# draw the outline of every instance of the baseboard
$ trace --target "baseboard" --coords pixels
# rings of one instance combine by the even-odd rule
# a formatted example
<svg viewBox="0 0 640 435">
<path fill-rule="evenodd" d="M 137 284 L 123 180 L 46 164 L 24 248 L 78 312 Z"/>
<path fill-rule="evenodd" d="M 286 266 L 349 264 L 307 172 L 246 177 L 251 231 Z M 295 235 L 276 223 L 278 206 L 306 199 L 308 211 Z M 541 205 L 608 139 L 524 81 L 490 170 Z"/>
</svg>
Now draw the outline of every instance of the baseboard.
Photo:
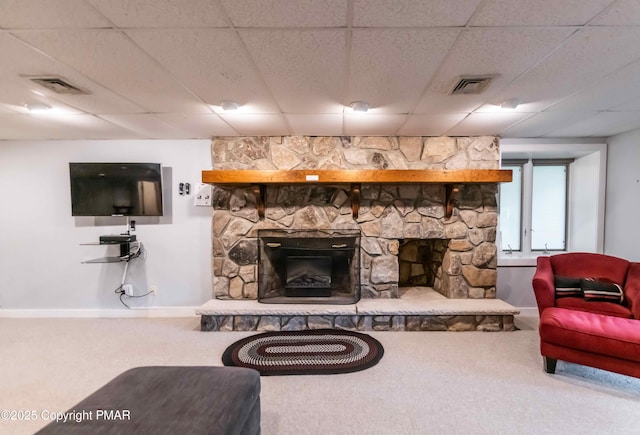
<svg viewBox="0 0 640 435">
<path fill-rule="evenodd" d="M 521 312 L 517 315 L 520 316 L 524 316 L 528 317 L 533 316 L 538 316 L 538 308 L 536 307 L 518 307 L 519 311 Z"/>
<path fill-rule="evenodd" d="M 193 306 L 185 306 L 183 307 L 164 307 L 120 309 L 0 309 L 0 318 L 156 318 L 179 317 L 198 317 L 195 313 L 197 307 Z"/>
</svg>

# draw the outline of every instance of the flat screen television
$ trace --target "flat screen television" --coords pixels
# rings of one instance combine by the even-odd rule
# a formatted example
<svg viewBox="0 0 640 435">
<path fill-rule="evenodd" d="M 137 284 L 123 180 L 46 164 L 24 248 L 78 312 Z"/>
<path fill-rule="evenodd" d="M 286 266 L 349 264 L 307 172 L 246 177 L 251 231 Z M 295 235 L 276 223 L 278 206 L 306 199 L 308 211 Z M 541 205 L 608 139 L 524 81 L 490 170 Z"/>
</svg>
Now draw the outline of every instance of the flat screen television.
<svg viewBox="0 0 640 435">
<path fill-rule="evenodd" d="M 163 216 L 162 188 L 162 169 L 160 163 L 69 163 L 71 188 L 72 216 Z"/>
</svg>

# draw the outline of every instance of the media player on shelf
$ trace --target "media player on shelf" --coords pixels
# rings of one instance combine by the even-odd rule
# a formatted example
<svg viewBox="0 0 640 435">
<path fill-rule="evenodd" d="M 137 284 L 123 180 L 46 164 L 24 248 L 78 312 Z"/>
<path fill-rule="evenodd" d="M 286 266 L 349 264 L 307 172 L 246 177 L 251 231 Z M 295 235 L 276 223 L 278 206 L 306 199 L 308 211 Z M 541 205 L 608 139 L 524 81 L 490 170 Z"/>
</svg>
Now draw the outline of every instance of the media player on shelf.
<svg viewBox="0 0 640 435">
<path fill-rule="evenodd" d="M 104 244 L 113 243 L 127 243 L 136 241 L 136 235 L 107 235 L 103 236 L 100 236 L 99 241 Z"/>
</svg>

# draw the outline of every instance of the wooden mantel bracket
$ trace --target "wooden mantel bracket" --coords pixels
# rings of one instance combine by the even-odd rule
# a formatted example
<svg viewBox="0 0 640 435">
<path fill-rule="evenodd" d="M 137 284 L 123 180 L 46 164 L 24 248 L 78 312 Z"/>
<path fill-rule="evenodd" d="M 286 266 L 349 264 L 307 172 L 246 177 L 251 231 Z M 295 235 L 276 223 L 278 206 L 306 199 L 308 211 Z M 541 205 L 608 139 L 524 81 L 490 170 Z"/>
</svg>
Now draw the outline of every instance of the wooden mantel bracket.
<svg viewBox="0 0 640 435">
<path fill-rule="evenodd" d="M 351 186 L 351 202 L 352 216 L 354 220 L 357 220 L 359 214 L 360 202 L 360 197 L 361 185 L 358 183 L 352 183 Z"/>
<path fill-rule="evenodd" d="M 258 215 L 260 219 L 264 219 L 265 215 L 266 201 L 266 185 L 262 184 L 252 184 L 251 187 L 256 199 L 256 203 L 257 207 Z"/>
<path fill-rule="evenodd" d="M 445 216 L 447 219 L 451 217 L 453 212 L 454 203 L 455 199 L 458 194 L 460 189 L 459 185 L 449 184 L 445 184 Z"/>
</svg>

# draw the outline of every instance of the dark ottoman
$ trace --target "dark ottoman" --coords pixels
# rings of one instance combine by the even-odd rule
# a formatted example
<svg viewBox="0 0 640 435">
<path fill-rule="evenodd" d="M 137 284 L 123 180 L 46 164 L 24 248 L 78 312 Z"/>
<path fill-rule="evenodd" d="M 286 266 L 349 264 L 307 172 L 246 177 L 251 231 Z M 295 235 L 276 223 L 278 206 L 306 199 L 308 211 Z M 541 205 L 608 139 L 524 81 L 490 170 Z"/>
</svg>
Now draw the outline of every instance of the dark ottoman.
<svg viewBox="0 0 640 435">
<path fill-rule="evenodd" d="M 232 367 L 169 367 L 155 366 L 134 368 L 123 373 L 67 411 L 68 422 L 52 422 L 41 430 L 38 434 L 130 434 L 134 433 L 157 434 L 260 434 L 260 376 L 256 370 Z"/>
</svg>

